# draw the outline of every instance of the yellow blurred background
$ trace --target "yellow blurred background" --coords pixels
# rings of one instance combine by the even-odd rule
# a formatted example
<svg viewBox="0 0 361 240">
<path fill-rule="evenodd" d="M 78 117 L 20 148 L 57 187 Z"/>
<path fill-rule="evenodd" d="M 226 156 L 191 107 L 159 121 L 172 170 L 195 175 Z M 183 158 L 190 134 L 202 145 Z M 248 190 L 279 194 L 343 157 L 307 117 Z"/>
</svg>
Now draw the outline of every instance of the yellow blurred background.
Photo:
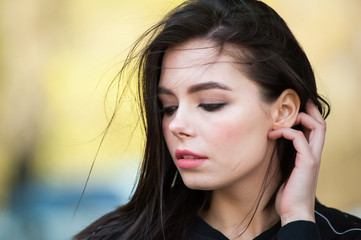
<svg viewBox="0 0 361 240">
<path fill-rule="evenodd" d="M 101 1 L 87 0 L 1 0 L 0 5 L 0 239 L 67 239 L 97 217 L 126 201 L 132 188 L 140 156 L 142 138 L 139 131 L 132 131 L 137 126 L 131 99 L 119 113 L 103 144 L 96 162 L 82 203 L 77 213 L 72 216 L 100 141 L 114 106 L 115 97 L 104 99 L 107 89 L 120 67 L 125 55 L 138 36 L 171 9 L 182 1 L 170 0 L 107 0 Z M 336 0 L 266 0 L 286 21 L 305 50 L 314 68 L 320 91 L 330 100 L 332 108 L 331 114 L 327 121 L 328 127 L 317 194 L 320 201 L 326 204 L 361 216 L 361 114 L 360 110 L 361 96 L 361 0 L 340 1 Z"/>
</svg>

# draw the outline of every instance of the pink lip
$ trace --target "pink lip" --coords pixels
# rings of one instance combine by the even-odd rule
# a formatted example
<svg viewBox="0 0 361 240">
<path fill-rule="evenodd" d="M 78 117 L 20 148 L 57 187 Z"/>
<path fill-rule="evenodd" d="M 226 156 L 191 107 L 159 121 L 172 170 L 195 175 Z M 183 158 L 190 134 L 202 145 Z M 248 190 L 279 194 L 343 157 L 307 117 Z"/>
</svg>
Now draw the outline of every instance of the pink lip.
<svg viewBox="0 0 361 240">
<path fill-rule="evenodd" d="M 177 159 L 177 163 L 178 167 L 184 169 L 188 169 L 195 168 L 199 166 L 206 160 L 207 160 L 207 157 L 193 153 L 193 152 L 186 150 L 178 150 L 178 148 L 175 152 L 175 155 Z M 183 155 L 184 157 L 186 155 L 196 157 L 196 159 L 183 159 Z"/>
</svg>

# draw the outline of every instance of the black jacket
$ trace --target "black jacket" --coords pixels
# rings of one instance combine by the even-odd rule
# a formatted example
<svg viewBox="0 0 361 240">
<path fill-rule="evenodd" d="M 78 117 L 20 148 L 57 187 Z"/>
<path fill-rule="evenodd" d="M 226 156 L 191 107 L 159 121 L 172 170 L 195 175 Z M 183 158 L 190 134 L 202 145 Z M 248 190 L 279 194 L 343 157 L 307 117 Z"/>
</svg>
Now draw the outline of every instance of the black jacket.
<svg viewBox="0 0 361 240">
<path fill-rule="evenodd" d="M 298 221 L 290 223 L 282 227 L 279 221 L 276 225 L 275 225 L 258 236 L 253 240 L 361 240 L 361 219 L 332 208 L 328 208 L 316 201 L 315 210 L 316 224 L 308 221 Z M 190 240 L 229 240 L 224 235 L 210 226 L 200 218 L 198 218 L 191 232 Z"/>
<path fill-rule="evenodd" d="M 254 240 L 361 240 L 361 219 L 332 208 L 328 208 L 316 201 L 315 210 L 316 223 L 305 221 L 296 221 L 281 227 L 281 223 L 279 222 L 269 229 L 257 236 Z M 199 217 L 198 216 L 190 233 L 190 237 L 183 240 L 229 240 L 222 233 L 213 228 Z M 113 240 L 118 240 L 122 233 L 116 233 L 112 236 L 107 236 L 106 239 Z M 85 239 L 90 240 L 97 237 L 97 232 L 94 232 Z"/>
</svg>

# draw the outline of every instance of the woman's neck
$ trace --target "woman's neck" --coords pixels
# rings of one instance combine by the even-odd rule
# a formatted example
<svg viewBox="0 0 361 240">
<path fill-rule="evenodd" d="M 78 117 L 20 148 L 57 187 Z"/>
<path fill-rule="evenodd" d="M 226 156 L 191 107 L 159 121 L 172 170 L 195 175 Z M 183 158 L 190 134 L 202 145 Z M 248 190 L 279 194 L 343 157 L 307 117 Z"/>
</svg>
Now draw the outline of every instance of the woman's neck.
<svg viewBox="0 0 361 240">
<path fill-rule="evenodd" d="M 278 178 L 276 177 L 269 179 L 268 184 L 260 201 L 259 197 L 261 193 L 262 181 L 244 186 L 234 186 L 239 190 L 231 189 L 220 189 L 212 191 L 212 197 L 209 209 L 198 214 L 210 225 L 222 233 L 230 239 L 235 240 L 252 239 L 271 227 L 279 221 L 279 217 L 275 209 L 274 205 L 268 206 L 267 205 L 273 194 L 277 190 Z M 244 189 L 241 191 L 238 189 Z"/>
</svg>

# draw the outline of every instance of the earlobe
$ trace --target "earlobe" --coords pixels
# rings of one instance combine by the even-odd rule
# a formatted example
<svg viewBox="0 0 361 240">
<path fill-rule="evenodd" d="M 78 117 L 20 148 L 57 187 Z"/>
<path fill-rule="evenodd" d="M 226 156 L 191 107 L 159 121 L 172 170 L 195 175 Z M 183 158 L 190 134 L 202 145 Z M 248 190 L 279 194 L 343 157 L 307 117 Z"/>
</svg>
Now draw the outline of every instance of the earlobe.
<svg viewBox="0 0 361 240">
<path fill-rule="evenodd" d="M 297 118 L 299 112 L 300 104 L 300 99 L 297 93 L 297 92 L 292 89 L 287 89 L 283 91 L 274 104 L 273 113 L 273 124 L 272 128 L 274 129 L 285 128 L 285 127 L 289 128 L 293 126 Z"/>
</svg>

